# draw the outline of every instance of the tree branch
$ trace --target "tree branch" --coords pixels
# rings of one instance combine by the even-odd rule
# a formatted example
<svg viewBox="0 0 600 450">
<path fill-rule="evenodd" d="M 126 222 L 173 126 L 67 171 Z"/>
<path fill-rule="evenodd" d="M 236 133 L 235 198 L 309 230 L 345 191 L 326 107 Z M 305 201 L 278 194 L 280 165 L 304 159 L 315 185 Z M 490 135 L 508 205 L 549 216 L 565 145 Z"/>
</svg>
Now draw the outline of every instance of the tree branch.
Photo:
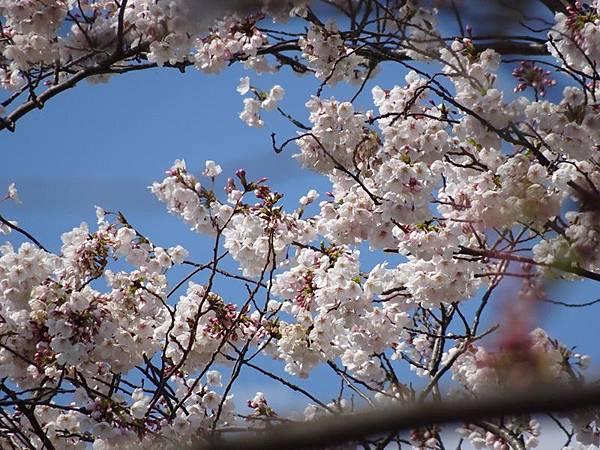
<svg viewBox="0 0 600 450">
<path fill-rule="evenodd" d="M 242 448 L 246 450 L 272 450 L 284 448 L 288 450 L 323 447 L 342 444 L 371 436 L 451 422 L 473 422 L 506 415 L 515 415 L 528 413 L 561 412 L 600 406 L 600 386 L 595 385 L 575 389 L 562 386 L 546 386 L 486 397 L 445 403 L 432 402 L 414 406 L 400 406 L 349 415 L 320 417 L 318 421 L 270 427 L 266 433 L 237 438 L 223 439 L 195 447 L 196 450 L 232 450 Z"/>
<path fill-rule="evenodd" d="M 562 0 L 538 0 L 543 4 L 553 13 L 562 12 L 566 12 L 566 7 L 568 4 L 566 1 Z"/>
</svg>

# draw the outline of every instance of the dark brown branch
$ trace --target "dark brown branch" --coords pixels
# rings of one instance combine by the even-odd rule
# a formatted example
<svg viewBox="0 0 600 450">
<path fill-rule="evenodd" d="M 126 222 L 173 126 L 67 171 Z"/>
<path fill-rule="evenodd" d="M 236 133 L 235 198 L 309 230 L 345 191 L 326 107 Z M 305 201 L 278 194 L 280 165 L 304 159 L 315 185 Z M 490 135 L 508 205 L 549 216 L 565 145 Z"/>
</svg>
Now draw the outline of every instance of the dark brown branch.
<svg viewBox="0 0 600 450">
<path fill-rule="evenodd" d="M 593 385 L 576 389 L 560 386 L 546 386 L 497 395 L 448 403 L 431 402 L 413 406 L 401 406 L 349 415 L 320 417 L 318 421 L 303 423 L 288 424 L 269 428 L 267 433 L 221 440 L 195 447 L 196 450 L 229 450 L 240 449 L 251 450 L 323 448 L 327 446 L 338 445 L 362 439 L 368 436 L 373 436 L 439 424 L 457 422 L 464 423 L 476 422 L 500 416 L 548 412 L 562 412 L 600 406 L 600 386 Z"/>
<path fill-rule="evenodd" d="M 571 308 L 578 308 L 590 306 L 600 303 L 600 299 L 597 299 L 592 301 L 581 303 L 570 303 L 559 301 L 548 299 L 542 299 L 541 301 L 555 305 L 568 307 Z"/>
<path fill-rule="evenodd" d="M 507 253 L 490 250 L 471 249 L 469 248 L 461 247 L 458 254 L 487 258 L 518 262 L 554 268 L 566 272 L 597 281 L 600 281 L 600 274 L 595 272 L 590 271 L 577 266 L 572 265 L 567 262 L 560 261 L 550 264 L 540 263 L 528 257 L 515 255 L 511 253 Z"/>
<path fill-rule="evenodd" d="M 15 131 L 16 123 L 20 118 L 35 109 L 40 109 L 46 101 L 65 91 L 74 87 L 81 81 L 95 75 L 115 73 L 123 73 L 157 67 L 156 63 L 131 64 L 113 68 L 114 64 L 124 61 L 135 56 L 144 59 L 144 53 L 147 49 L 148 43 L 142 43 L 139 45 L 126 51 L 117 51 L 98 64 L 92 67 L 81 69 L 68 79 L 49 88 L 34 98 L 21 104 L 6 117 L 0 117 L 0 132 L 4 129 Z M 539 43 L 525 42 L 507 37 L 505 39 L 473 44 L 478 52 L 490 48 L 503 55 L 516 55 L 531 56 L 548 55 L 546 45 Z M 396 61 L 409 59 L 404 52 L 386 48 L 376 48 L 371 45 L 363 45 L 355 50 L 356 54 L 366 57 L 374 64 L 387 60 Z M 285 56 L 280 53 L 286 51 L 300 51 L 299 45 L 292 41 L 266 47 L 258 51 L 259 55 L 273 54 L 280 59 Z M 183 63 L 175 65 L 166 64 L 167 67 L 175 67 L 182 71 L 192 63 L 188 61 Z M 238 58 L 233 58 L 231 62 L 235 62 Z"/>
<path fill-rule="evenodd" d="M 22 117 L 33 110 L 39 108 L 48 100 L 63 92 L 76 86 L 79 82 L 92 76 L 106 73 L 110 73 L 110 67 L 115 63 L 124 59 L 132 57 L 144 50 L 147 45 L 143 44 L 139 46 L 117 55 L 113 55 L 107 58 L 99 64 L 92 67 L 83 69 L 77 72 L 70 78 L 57 85 L 52 86 L 43 92 L 35 100 L 30 100 L 22 104 L 13 111 L 7 117 L 0 119 L 0 130 L 7 129 L 14 131 L 16 122 Z"/>
<path fill-rule="evenodd" d="M 538 0 L 543 4 L 553 13 L 562 12 L 566 12 L 566 8 L 567 4 L 564 0 Z"/>
<path fill-rule="evenodd" d="M 18 226 L 10 222 L 0 215 L 0 223 L 4 224 L 9 228 L 23 235 L 36 245 L 39 249 L 49 252 L 35 237 L 25 230 Z"/>
<path fill-rule="evenodd" d="M 17 410 L 25 416 L 29 422 L 34 432 L 40 439 L 46 449 L 55 450 L 55 448 L 35 416 L 34 411 L 35 405 L 28 407 L 25 402 L 17 397 L 15 393 L 5 386 L 3 382 L 0 385 L 0 389 L 8 395 L 13 401 Z"/>
</svg>

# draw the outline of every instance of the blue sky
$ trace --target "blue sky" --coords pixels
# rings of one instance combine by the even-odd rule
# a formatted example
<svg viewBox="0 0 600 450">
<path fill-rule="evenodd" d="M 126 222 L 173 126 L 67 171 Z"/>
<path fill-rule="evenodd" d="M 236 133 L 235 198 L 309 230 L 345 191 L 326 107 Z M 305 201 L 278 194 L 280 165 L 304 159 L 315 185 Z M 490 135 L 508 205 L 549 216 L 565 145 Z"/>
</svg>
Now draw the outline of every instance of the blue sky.
<svg viewBox="0 0 600 450">
<path fill-rule="evenodd" d="M 223 166 L 222 182 L 238 168 L 243 167 L 251 178 L 267 176 L 276 190 L 285 193 L 288 207 L 295 208 L 298 198 L 312 187 L 323 193 L 330 189 L 327 180 L 301 168 L 290 156 L 297 151 L 292 144 L 281 154 L 275 154 L 271 147 L 270 132 L 275 131 L 280 138 L 293 137 L 294 127 L 276 113 L 264 114 L 265 128 L 258 130 L 249 128 L 237 118 L 242 108 L 242 98 L 235 90 L 241 76 L 250 75 L 252 84 L 267 91 L 274 84 L 281 84 L 287 91 L 281 107 L 307 122 L 307 114 L 304 103 L 319 85 L 315 80 L 307 77 L 301 78 L 287 70 L 273 76 L 258 76 L 245 72 L 241 66 L 234 66 L 217 75 L 204 75 L 191 68 L 185 75 L 173 70 L 153 70 L 114 77 L 108 84 L 94 85 L 84 83 L 50 101 L 42 111 L 34 111 L 18 122 L 16 133 L 1 132 L 0 137 L 0 191 L 15 181 L 23 203 L 17 206 L 7 202 L 0 203 L 0 213 L 9 219 L 16 220 L 53 251 L 60 252 L 60 234 L 86 221 L 93 227 L 95 223 L 94 204 L 111 211 L 122 210 L 131 222 L 160 246 L 182 245 L 191 251 L 190 259 L 207 261 L 211 240 L 190 232 L 182 222 L 168 214 L 147 188 L 153 181 L 160 180 L 175 159 L 184 158 L 192 172 L 201 173 L 206 159 L 215 160 Z M 578 344 L 581 351 L 600 359 L 596 328 L 600 310 L 600 305 L 583 310 L 569 309 L 551 306 L 545 309 L 540 321 L 551 333 L 568 345 Z M 590 282 L 555 286 L 548 296 L 557 300 L 580 302 L 600 297 L 598 288 Z M 388 88 L 404 82 L 405 70 L 385 66 L 379 78 L 365 89 L 358 102 L 369 109 L 370 88 L 376 83 Z M 331 399 L 339 385 L 329 383 L 329 369 L 321 367 L 305 385 L 321 394 L 325 400 Z M 275 389 L 248 372 L 236 396 L 240 405 L 256 391 Z M 288 407 L 300 404 L 296 395 L 289 396 L 278 390 L 277 406 Z M 243 285 L 221 285 L 222 295 L 232 302 Z M 342 86 L 324 93 L 349 100 L 353 89 Z M 378 261 L 375 257 L 365 257 L 365 270 Z M 511 89 L 513 80 L 505 74 L 505 86 Z M 281 366 L 268 363 L 274 369 Z M 18 236 L 10 239 L 18 243 Z"/>
</svg>

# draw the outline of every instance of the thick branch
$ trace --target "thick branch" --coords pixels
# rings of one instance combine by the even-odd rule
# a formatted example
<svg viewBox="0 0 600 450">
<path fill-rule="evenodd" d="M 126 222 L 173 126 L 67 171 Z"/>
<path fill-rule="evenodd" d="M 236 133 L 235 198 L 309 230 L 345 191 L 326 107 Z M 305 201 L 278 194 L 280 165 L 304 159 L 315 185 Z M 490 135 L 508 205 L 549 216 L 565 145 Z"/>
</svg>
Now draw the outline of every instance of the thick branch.
<svg viewBox="0 0 600 450">
<path fill-rule="evenodd" d="M 65 91 L 74 87 L 81 81 L 95 75 L 115 73 L 123 73 L 157 67 L 156 63 L 140 64 L 133 64 L 120 67 L 111 67 L 115 64 L 137 55 L 143 59 L 143 54 L 148 44 L 143 44 L 126 52 L 117 52 L 93 67 L 82 69 L 66 80 L 47 89 L 35 98 L 23 103 L 13 111 L 5 118 L 0 117 L 0 131 L 4 130 L 15 131 L 15 124 L 23 116 L 35 109 L 41 109 L 46 101 Z M 480 51 L 490 48 L 503 55 L 539 56 L 548 54 L 546 45 L 538 43 L 525 42 L 507 39 L 476 43 L 475 48 Z M 410 59 L 404 52 L 385 48 L 377 48 L 366 46 L 355 52 L 375 62 L 406 60 Z M 260 50 L 258 54 L 263 55 L 272 54 L 281 59 L 283 51 L 300 51 L 299 44 L 292 42 L 293 43 L 277 44 Z M 173 66 L 182 70 L 192 62 L 184 62 Z"/>
<path fill-rule="evenodd" d="M 551 264 L 541 263 L 537 262 L 531 258 L 507 253 L 490 250 L 470 249 L 472 248 L 461 247 L 458 254 L 487 258 L 504 260 L 549 267 L 597 281 L 600 281 L 600 274 L 582 268 L 564 261 L 558 261 Z"/>
<path fill-rule="evenodd" d="M 468 423 L 508 415 L 549 412 L 561 412 L 600 406 L 600 386 L 590 386 L 577 389 L 552 386 L 491 396 L 485 398 L 459 401 L 448 403 L 433 402 L 414 406 L 402 406 L 349 415 L 324 417 L 312 422 L 290 424 L 269 428 L 267 433 L 250 437 L 246 434 L 244 437 L 219 440 L 211 444 L 195 447 L 199 450 L 229 450 L 239 449 L 252 450 L 321 448 L 359 440 L 366 437 L 452 422 Z"/>
<path fill-rule="evenodd" d="M 7 129 L 14 131 L 16 122 L 22 117 L 33 110 L 42 108 L 46 101 L 65 91 L 74 87 L 81 81 L 92 76 L 110 72 L 111 65 L 119 61 L 136 55 L 144 49 L 147 45 L 142 45 L 123 53 L 110 56 L 99 64 L 92 67 L 80 70 L 70 78 L 56 85 L 49 88 L 34 99 L 28 101 L 22 104 L 12 112 L 5 118 L 0 120 L 0 130 Z"/>
<path fill-rule="evenodd" d="M 566 1 L 562 0 L 540 0 L 540 2 L 546 6 L 550 11 L 554 13 L 561 12 L 566 12 L 566 7 L 568 3 Z"/>
</svg>

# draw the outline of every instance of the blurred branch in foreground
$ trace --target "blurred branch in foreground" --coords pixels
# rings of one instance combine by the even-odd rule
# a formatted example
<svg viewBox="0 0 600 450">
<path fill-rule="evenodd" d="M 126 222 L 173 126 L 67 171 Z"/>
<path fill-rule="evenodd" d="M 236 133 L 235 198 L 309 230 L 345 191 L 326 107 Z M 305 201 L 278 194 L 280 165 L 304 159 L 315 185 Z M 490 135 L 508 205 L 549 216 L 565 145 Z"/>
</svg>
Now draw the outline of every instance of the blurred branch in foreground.
<svg viewBox="0 0 600 450">
<path fill-rule="evenodd" d="M 565 412 L 600 406 L 600 385 L 591 385 L 575 389 L 552 385 L 546 385 L 541 387 L 488 396 L 477 400 L 460 400 L 444 403 L 430 402 L 409 406 L 391 407 L 349 415 L 324 417 L 312 422 L 287 424 L 265 428 L 265 432 L 250 437 L 246 432 L 241 437 L 215 440 L 194 450 L 231 450 L 238 449 L 253 450 L 322 448 L 361 440 L 370 436 L 440 424 L 449 423 L 477 422 L 494 417 L 527 413 Z"/>
</svg>

